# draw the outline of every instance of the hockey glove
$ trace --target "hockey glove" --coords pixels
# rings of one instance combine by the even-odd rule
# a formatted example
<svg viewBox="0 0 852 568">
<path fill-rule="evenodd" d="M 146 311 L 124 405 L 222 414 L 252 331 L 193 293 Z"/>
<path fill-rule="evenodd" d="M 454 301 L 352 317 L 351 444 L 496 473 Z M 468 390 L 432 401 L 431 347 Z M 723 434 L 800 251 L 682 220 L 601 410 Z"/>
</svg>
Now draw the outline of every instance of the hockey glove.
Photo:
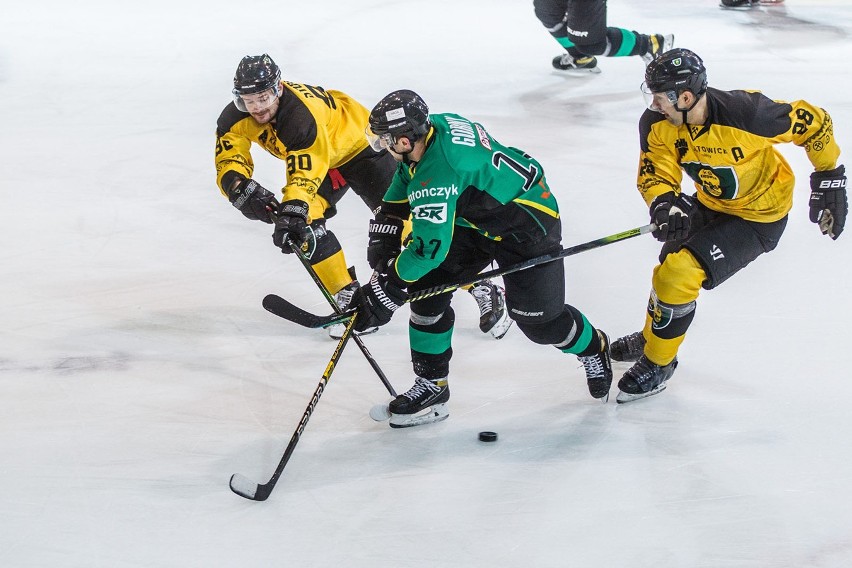
<svg viewBox="0 0 852 568">
<path fill-rule="evenodd" d="M 387 266 L 389 260 L 396 258 L 401 252 L 401 236 L 403 229 L 403 222 L 398 219 L 386 216 L 379 212 L 375 219 L 369 222 L 367 257 L 368 265 L 375 270 Z"/>
<path fill-rule="evenodd" d="M 690 218 L 696 207 L 694 198 L 684 194 L 677 195 L 673 192 L 669 192 L 657 197 L 650 206 L 650 214 L 651 220 L 657 227 L 651 234 L 661 242 L 684 239 L 688 235 L 690 227 Z"/>
<path fill-rule="evenodd" d="M 306 233 L 308 209 L 308 205 L 305 201 L 294 199 L 283 202 L 279 207 L 275 224 L 275 229 L 273 235 L 273 243 L 283 251 L 286 255 L 293 251 L 289 245 L 290 241 L 298 246 L 302 245 L 306 237 Z"/>
<path fill-rule="evenodd" d="M 835 241 L 843 231 L 848 210 L 848 203 L 846 190 L 847 180 L 844 166 L 840 165 L 836 169 L 825 171 L 816 171 L 812 173 L 810 178 L 811 192 L 809 203 L 810 210 L 809 215 L 810 221 L 819 224 L 822 234 L 827 234 Z"/>
<path fill-rule="evenodd" d="M 369 328 L 385 325 L 390 321 L 395 311 L 404 304 L 407 298 L 407 293 L 396 278 L 387 274 L 374 273 L 369 282 L 361 287 L 354 293 L 350 306 L 358 306 L 358 315 L 354 327 L 356 331 L 363 331 Z M 391 266 L 389 270 L 394 270 Z"/>
<path fill-rule="evenodd" d="M 232 189 L 227 192 L 229 200 L 234 207 L 240 210 L 245 217 L 252 220 L 258 220 L 268 223 L 272 223 L 271 214 L 279 205 L 274 195 L 252 179 L 243 179 Z"/>
</svg>

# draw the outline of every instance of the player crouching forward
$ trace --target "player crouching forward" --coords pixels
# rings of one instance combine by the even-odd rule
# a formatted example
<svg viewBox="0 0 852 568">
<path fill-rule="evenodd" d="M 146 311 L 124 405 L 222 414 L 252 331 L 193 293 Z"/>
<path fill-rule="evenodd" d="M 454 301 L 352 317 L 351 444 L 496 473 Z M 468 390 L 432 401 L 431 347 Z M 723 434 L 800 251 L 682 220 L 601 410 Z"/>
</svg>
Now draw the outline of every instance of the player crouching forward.
<svg viewBox="0 0 852 568">
<path fill-rule="evenodd" d="M 818 223 L 823 233 L 836 240 L 842 232 L 848 210 L 844 167 L 837 164 L 840 151 L 834 136 L 831 116 L 824 110 L 801 100 L 791 102 L 775 101 L 755 91 L 723 91 L 707 87 L 707 73 L 701 58 L 687 49 L 674 49 L 647 65 L 643 89 L 650 102 L 640 121 L 640 163 L 637 186 L 650 210 L 651 221 L 659 227 L 653 234 L 664 243 L 652 277 L 652 287 L 644 330 L 612 342 L 612 358 L 637 361 L 618 382 L 620 404 L 662 392 L 677 367 L 677 352 L 694 317 L 699 290 L 716 288 L 759 256 L 775 249 L 784 231 L 793 202 L 794 172 L 773 145 L 789 141 L 803 148 L 815 170 L 810 176 L 810 221 Z M 680 193 L 683 171 L 694 181 L 698 194 L 694 197 Z"/>
<path fill-rule="evenodd" d="M 360 287 L 352 301 L 359 309 L 355 329 L 385 325 L 411 292 L 450 282 L 471 279 L 494 260 L 501 267 L 560 250 L 561 224 L 556 199 L 546 184 L 541 164 L 521 151 L 498 143 L 482 126 L 456 114 L 428 114 L 427 104 L 414 91 L 402 90 L 389 94 L 370 112 L 368 134 L 375 148 L 386 148 L 400 164 L 372 225 L 367 259 L 376 271 L 370 282 Z M 561 351 L 577 355 L 583 364 L 591 396 L 606 400 L 612 379 L 607 336 L 593 327 L 579 310 L 565 303 L 564 264 L 558 260 L 504 276 L 507 308 L 518 327 L 532 342 L 553 345 Z M 451 294 L 439 294 L 410 303 L 409 338 L 416 384 L 390 403 L 391 426 L 400 428 L 447 419 L 448 380 L 454 319 Z M 395 225 L 412 216 L 412 241 L 401 251 L 397 239 L 381 237 L 391 232 L 382 225 Z"/>
</svg>

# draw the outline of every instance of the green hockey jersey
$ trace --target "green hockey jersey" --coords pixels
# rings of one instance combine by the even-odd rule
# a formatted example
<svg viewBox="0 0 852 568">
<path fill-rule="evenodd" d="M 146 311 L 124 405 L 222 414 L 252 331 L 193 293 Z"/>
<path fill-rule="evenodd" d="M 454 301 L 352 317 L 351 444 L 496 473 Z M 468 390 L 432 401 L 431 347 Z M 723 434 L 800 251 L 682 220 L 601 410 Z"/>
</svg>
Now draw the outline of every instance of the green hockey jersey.
<svg viewBox="0 0 852 568">
<path fill-rule="evenodd" d="M 415 165 L 400 164 L 385 195 L 382 209 L 387 213 L 404 218 L 410 214 L 412 221 L 411 241 L 398 257 L 395 265 L 397 274 L 404 282 L 414 282 L 439 265 L 448 253 L 456 226 L 471 228 L 494 241 L 535 242 L 541 239 L 559 223 L 558 204 L 545 183 L 543 168 L 537 161 L 518 149 L 501 145 L 481 125 L 455 114 L 434 114 L 430 116 L 432 127 L 427 135 L 425 153 Z"/>
</svg>

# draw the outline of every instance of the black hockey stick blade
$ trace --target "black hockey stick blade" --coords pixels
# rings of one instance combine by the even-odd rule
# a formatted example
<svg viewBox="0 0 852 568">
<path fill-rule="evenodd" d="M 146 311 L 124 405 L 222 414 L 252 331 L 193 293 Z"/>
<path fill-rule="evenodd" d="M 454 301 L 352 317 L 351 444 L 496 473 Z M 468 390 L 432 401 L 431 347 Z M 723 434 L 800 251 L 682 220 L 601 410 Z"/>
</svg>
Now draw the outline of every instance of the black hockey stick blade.
<svg viewBox="0 0 852 568">
<path fill-rule="evenodd" d="M 323 328 L 334 324 L 346 322 L 354 315 L 355 310 L 344 312 L 340 314 L 332 314 L 325 316 L 317 315 L 304 310 L 275 294 L 269 294 L 263 300 L 262 304 L 265 309 L 276 316 L 286 319 L 304 327 L 313 328 Z"/>
<path fill-rule="evenodd" d="M 267 484 L 262 485 L 258 484 L 241 474 L 237 473 L 232 475 L 229 485 L 232 491 L 240 496 L 250 500 L 261 501 L 265 501 L 269 496 L 271 492 L 271 487 Z"/>
<path fill-rule="evenodd" d="M 258 484 L 241 474 L 237 473 L 231 476 L 229 486 L 234 493 L 244 498 L 255 501 L 265 501 L 271 493 L 283 472 L 300 438 L 326 387 L 346 345 L 351 337 L 354 330 L 355 320 L 358 319 L 354 316 L 349 318 L 342 336 L 337 345 L 307 406 L 300 422 L 293 434 L 283 455 L 271 477 L 265 484 Z"/>
</svg>

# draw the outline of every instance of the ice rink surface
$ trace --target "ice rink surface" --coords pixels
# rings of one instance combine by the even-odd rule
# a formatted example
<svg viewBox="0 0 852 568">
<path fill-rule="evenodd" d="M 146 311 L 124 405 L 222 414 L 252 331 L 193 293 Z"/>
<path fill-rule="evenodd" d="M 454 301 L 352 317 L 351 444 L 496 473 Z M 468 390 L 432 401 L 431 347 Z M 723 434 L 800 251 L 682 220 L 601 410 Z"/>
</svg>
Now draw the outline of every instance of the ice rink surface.
<svg viewBox="0 0 852 568">
<path fill-rule="evenodd" d="M 298 262 L 273 248 L 267 226 L 246 220 L 218 193 L 213 165 L 215 121 L 230 97 L 232 75 L 242 55 L 268 52 L 282 67 L 286 79 L 346 91 L 370 107 L 393 89 L 414 88 L 436 112 L 456 112 L 483 123 L 496 138 L 538 157 L 561 204 L 566 247 L 647 223 L 647 211 L 635 188 L 643 63 L 638 57 L 600 60 L 600 76 L 562 77 L 549 66 L 559 49 L 536 19 L 529 0 L 260 2 L 148 2 L 133 4 L 91 1 L 7 2 L 0 44 L 2 204 L 0 208 L 0 565 L 8 567 L 627 567 L 846 567 L 852 565 L 852 385 L 848 366 L 852 234 L 832 242 L 807 220 L 810 164 L 799 147 L 781 147 L 798 175 L 795 204 L 781 245 L 716 290 L 703 294 L 670 388 L 657 397 L 622 406 L 590 399 L 577 359 L 529 342 L 515 328 L 499 344 L 478 332 L 475 302 L 458 297 L 449 421 L 399 432 L 369 419 L 368 410 L 388 395 L 355 346 L 348 346 L 273 495 L 263 504 L 240 499 L 227 488 L 235 471 L 262 482 L 271 474 L 305 409 L 335 346 L 329 338 L 270 316 L 259 304 L 272 291 L 308 309 L 326 313 L 328 307 Z M 846 165 L 852 145 L 851 2 L 790 0 L 784 8 L 737 12 L 719 10 L 715 0 L 610 1 L 609 24 L 650 33 L 668 33 L 703 57 L 714 87 L 760 89 L 774 99 L 805 99 L 830 111 Z M 614 337 L 641 327 L 658 243 L 645 236 L 566 259 L 568 300 Z M 407 307 L 366 343 L 400 393 L 413 383 L 406 336 Z M 366 274 L 366 206 L 349 194 L 331 224 L 360 273 Z M 281 188 L 285 168 L 256 149 L 257 179 L 268 188 Z M 500 433 L 496 444 L 477 441 L 481 429 Z"/>
</svg>

